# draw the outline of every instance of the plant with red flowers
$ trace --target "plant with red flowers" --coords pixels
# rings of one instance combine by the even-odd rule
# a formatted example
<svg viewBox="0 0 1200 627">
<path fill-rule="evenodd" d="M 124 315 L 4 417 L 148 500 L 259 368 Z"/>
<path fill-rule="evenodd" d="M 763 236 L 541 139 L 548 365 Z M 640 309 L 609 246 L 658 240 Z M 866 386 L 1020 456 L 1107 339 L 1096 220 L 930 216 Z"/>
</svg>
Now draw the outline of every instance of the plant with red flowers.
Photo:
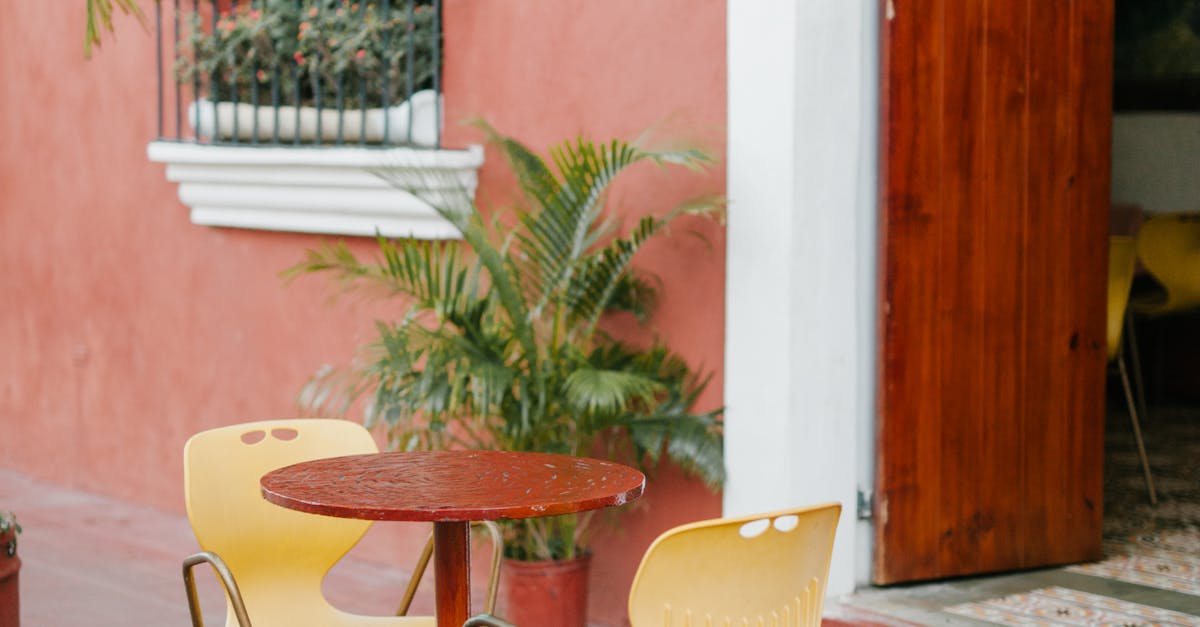
<svg viewBox="0 0 1200 627">
<path fill-rule="evenodd" d="M 401 103 L 410 93 L 432 87 L 440 38 L 434 8 L 425 0 L 411 4 L 380 2 L 376 0 L 268 0 L 242 4 L 216 15 L 207 25 L 198 13 L 193 15 L 189 34 L 182 43 L 176 70 L 177 78 L 185 84 L 199 83 L 213 100 L 266 103 L 277 98 L 281 103 L 353 108 L 390 106 Z"/>
</svg>

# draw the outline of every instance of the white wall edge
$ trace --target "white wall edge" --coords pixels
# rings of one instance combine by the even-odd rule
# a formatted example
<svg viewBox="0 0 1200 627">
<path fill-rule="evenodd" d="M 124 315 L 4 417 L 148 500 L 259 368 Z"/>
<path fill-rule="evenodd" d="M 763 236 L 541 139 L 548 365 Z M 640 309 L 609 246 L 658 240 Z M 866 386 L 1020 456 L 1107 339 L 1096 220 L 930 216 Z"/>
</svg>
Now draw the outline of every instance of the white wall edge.
<svg viewBox="0 0 1200 627">
<path fill-rule="evenodd" d="M 863 524 L 856 517 L 857 488 L 872 483 L 868 473 L 874 406 L 874 253 L 877 111 L 875 0 L 825 0 L 728 2 L 728 137 L 727 190 L 729 198 L 726 311 L 725 428 L 728 478 L 723 499 L 726 516 L 833 501 L 843 504 L 827 589 L 830 598 L 851 593 L 862 581 L 862 564 L 870 553 Z"/>
<path fill-rule="evenodd" d="M 485 158 L 481 145 L 461 150 L 279 147 L 217 146 L 156 140 L 147 146 L 149 160 L 166 164 L 166 179 L 179 184 L 179 199 L 190 208 L 191 222 L 202 225 L 284 231 L 365 236 L 412 237 L 427 239 L 459 238 L 458 232 L 423 201 L 388 184 L 373 172 L 402 167 L 440 173 L 435 180 L 465 187 L 473 197 L 477 186 L 477 173 Z"/>
</svg>

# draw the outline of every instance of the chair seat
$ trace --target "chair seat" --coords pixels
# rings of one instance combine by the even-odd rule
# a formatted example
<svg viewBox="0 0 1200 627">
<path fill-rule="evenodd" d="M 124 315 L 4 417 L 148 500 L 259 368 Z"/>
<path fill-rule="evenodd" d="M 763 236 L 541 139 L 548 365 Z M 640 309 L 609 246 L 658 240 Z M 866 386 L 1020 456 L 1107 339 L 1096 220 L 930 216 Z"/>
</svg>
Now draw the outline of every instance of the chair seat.
<svg viewBox="0 0 1200 627">
<path fill-rule="evenodd" d="M 662 534 L 645 553 L 631 588 L 628 605 L 630 624 L 634 627 L 690 627 L 702 625 L 780 625 L 819 627 L 828 571 L 841 505 L 829 504 L 748 516 L 717 519 L 679 526 Z"/>
</svg>

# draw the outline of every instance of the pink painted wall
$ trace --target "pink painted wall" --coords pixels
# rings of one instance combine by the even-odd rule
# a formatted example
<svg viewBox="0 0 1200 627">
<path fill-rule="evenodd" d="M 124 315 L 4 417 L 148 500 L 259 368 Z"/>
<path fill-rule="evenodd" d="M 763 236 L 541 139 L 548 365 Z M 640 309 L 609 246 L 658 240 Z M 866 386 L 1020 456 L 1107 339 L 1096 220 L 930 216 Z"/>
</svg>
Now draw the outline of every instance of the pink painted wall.
<svg viewBox="0 0 1200 627">
<path fill-rule="evenodd" d="M 318 364 L 345 361 L 354 346 L 371 338 L 370 319 L 385 310 L 352 302 L 329 305 L 324 281 L 305 279 L 284 287 L 276 275 L 321 239 L 311 236 L 192 226 L 161 166 L 147 161 L 144 148 L 156 133 L 152 37 L 125 18 L 92 61 L 82 59 L 83 2 L 0 2 L 0 8 L 0 209 L 0 467 L 182 513 L 180 450 L 188 435 L 204 428 L 248 419 L 292 415 L 294 393 Z M 501 130 L 540 147 L 583 131 L 599 139 L 635 135 L 657 121 L 702 138 L 722 158 L 725 109 L 725 2 L 716 0 L 510 2 L 497 0 L 446 1 L 446 102 L 451 146 L 479 140 L 455 120 L 482 115 Z M 722 402 L 724 237 L 721 227 L 699 223 L 709 245 L 681 234 L 645 249 L 639 264 L 660 277 L 666 287 L 653 328 L 696 366 L 717 374 L 701 404 L 707 408 Z M 656 534 L 673 524 L 719 514 L 719 497 L 668 468 L 651 480 L 646 497 L 597 537 L 591 617 L 598 625 L 622 625 L 627 589 L 641 554 Z M 700 192 L 724 191 L 723 166 L 704 176 L 665 179 L 652 169 L 636 173 L 613 193 L 612 202 L 630 217 Z M 504 199 L 512 187 L 497 155 L 490 152 L 482 176 L 483 197 Z"/>
</svg>

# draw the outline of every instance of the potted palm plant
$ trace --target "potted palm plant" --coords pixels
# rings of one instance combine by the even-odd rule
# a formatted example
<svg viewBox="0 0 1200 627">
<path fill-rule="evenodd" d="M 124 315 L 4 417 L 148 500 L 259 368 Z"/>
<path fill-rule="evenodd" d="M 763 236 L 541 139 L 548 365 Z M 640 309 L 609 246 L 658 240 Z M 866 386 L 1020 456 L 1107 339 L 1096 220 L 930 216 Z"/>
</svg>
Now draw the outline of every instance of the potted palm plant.
<svg viewBox="0 0 1200 627">
<path fill-rule="evenodd" d="M 307 409 L 325 415 L 347 413 L 356 400 L 365 397 L 365 424 L 382 428 L 392 449 L 485 448 L 608 457 L 650 469 L 664 456 L 715 488 L 724 476 L 719 410 L 693 413 L 691 407 L 707 381 L 693 373 L 683 359 L 656 340 L 643 347 L 623 343 L 605 332 L 604 319 L 611 312 L 626 311 L 645 321 L 654 304 L 655 284 L 630 266 L 637 251 L 681 215 L 720 216 L 723 206 L 720 196 L 699 196 L 668 210 L 640 218 L 631 229 L 622 229 L 605 210 L 606 191 L 616 176 L 641 162 L 700 170 L 710 159 L 696 149 L 654 150 L 645 141 L 594 143 L 584 138 L 564 142 L 549 151 L 553 166 L 522 144 L 479 123 L 512 168 L 528 203 L 510 216 L 484 217 L 452 174 L 400 166 L 379 173 L 396 186 L 421 197 L 463 233 L 462 243 L 378 239 L 379 258 L 363 261 L 341 242 L 313 250 L 285 274 L 327 273 L 344 287 L 402 298 L 408 309 L 398 321 L 377 323 L 378 336 L 349 367 L 325 369 L 306 386 L 300 400 Z M 506 527 L 505 591 L 509 596 L 533 589 L 540 597 L 530 602 L 509 598 L 507 616 L 522 627 L 585 625 L 589 514 L 514 521 Z M 545 572 L 574 573 L 576 583 L 547 584 Z M 521 563 L 535 563 L 533 585 L 520 583 Z M 553 608 L 552 597 L 574 605 L 573 609 Z"/>
<path fill-rule="evenodd" d="M 21 526 L 17 523 L 15 515 L 10 512 L 0 512 L 0 627 L 19 627 L 20 618 L 19 605 L 19 572 L 21 563 L 17 553 L 17 536 L 21 531 Z"/>
</svg>

